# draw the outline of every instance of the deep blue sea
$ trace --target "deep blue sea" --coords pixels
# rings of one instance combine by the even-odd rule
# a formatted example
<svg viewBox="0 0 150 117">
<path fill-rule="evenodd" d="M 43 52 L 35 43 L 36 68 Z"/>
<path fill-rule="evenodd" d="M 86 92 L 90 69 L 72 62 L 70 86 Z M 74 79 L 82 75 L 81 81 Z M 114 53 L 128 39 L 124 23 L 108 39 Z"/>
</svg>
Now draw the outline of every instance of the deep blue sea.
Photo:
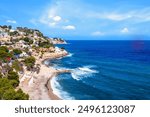
<svg viewBox="0 0 150 117">
<path fill-rule="evenodd" d="M 65 45 L 59 45 L 60 47 L 64 47 L 70 54 L 66 57 L 60 59 L 52 60 L 48 63 L 58 69 L 71 69 L 73 73 L 67 74 L 63 74 L 59 75 L 51 81 L 52 86 L 55 94 L 57 94 L 60 98 L 65 99 L 88 100 L 150 100 L 150 41 L 137 40 L 131 41 L 100 41 L 96 40 L 88 41 L 75 41 L 71 40 L 73 41 L 68 41 L 69 44 Z"/>
</svg>

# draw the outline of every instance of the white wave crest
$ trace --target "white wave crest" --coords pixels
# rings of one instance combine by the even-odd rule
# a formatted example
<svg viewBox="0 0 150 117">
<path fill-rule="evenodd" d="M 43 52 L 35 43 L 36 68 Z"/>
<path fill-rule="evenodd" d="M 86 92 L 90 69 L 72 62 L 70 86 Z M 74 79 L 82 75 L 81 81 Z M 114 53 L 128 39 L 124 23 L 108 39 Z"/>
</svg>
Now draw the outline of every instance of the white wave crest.
<svg viewBox="0 0 150 117">
<path fill-rule="evenodd" d="M 63 58 L 64 57 L 58 57 L 60 58 L 55 58 L 59 60 Z"/>
<path fill-rule="evenodd" d="M 47 60 L 43 62 L 45 63 L 43 64 L 48 65 L 49 63 L 49 61 Z"/>
<path fill-rule="evenodd" d="M 98 73 L 98 71 L 91 69 L 91 66 L 84 66 L 86 67 L 81 67 L 74 69 L 71 73 L 72 77 L 77 80 L 80 80 L 84 78 L 89 77 L 96 73 Z"/>
<path fill-rule="evenodd" d="M 52 89 L 53 89 L 53 93 L 57 95 L 59 98 L 67 100 L 74 100 L 74 97 L 70 96 L 71 95 L 67 92 L 63 90 L 59 83 L 56 79 L 57 78 L 52 78 L 52 80 L 50 81 Z"/>
<path fill-rule="evenodd" d="M 72 57 L 74 54 L 73 53 L 69 53 L 66 57 Z"/>
</svg>

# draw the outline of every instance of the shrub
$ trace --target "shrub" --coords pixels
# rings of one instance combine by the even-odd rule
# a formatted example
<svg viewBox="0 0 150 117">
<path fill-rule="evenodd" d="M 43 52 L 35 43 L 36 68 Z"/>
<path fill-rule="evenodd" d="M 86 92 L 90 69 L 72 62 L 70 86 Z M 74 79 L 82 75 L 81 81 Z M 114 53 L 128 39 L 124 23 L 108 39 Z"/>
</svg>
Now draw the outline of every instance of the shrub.
<svg viewBox="0 0 150 117">
<path fill-rule="evenodd" d="M 18 71 L 22 71 L 23 69 L 20 62 L 17 60 L 15 60 L 12 64 L 12 68 L 14 68 L 18 73 Z"/>
<path fill-rule="evenodd" d="M 34 57 L 32 56 L 30 57 L 29 57 L 24 60 L 25 64 L 26 65 L 28 70 L 32 69 L 35 64 L 35 60 L 36 61 Z"/>
<path fill-rule="evenodd" d="M 19 49 L 14 49 L 13 52 L 15 55 L 18 55 L 22 53 L 23 52 Z"/>
<path fill-rule="evenodd" d="M 19 81 L 19 77 L 18 73 L 13 71 L 9 71 L 7 77 L 9 80 L 14 80 Z"/>
<path fill-rule="evenodd" d="M 4 78 L 0 79 L 0 99 L 3 100 L 28 100 L 29 99 L 29 95 L 24 93 L 23 92 L 20 88 L 18 91 L 15 91 L 14 87 L 11 85 L 14 85 L 16 81 L 12 80 L 8 80 L 7 78 Z"/>
</svg>

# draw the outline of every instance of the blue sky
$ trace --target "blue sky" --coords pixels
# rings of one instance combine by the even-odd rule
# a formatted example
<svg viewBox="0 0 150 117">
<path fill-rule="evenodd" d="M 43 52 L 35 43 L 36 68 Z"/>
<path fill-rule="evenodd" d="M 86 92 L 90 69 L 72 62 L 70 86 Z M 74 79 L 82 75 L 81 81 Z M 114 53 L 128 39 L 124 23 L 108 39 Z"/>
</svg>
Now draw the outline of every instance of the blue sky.
<svg viewBox="0 0 150 117">
<path fill-rule="evenodd" d="M 40 30 L 45 34 L 49 36 L 60 36 L 64 37 L 71 36 L 87 36 L 98 37 L 114 35 L 150 35 L 150 0 L 1 0 L 0 5 L 0 26 L 5 24 L 15 26 L 13 27 L 20 26 L 24 26 L 32 28 L 36 28 Z"/>
</svg>

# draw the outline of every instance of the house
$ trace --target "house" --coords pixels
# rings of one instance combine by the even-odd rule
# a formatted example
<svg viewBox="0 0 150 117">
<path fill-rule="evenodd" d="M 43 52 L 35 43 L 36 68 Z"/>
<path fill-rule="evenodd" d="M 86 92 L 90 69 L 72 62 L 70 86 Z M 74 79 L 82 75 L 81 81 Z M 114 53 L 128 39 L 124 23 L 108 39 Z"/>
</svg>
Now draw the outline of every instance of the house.
<svg viewBox="0 0 150 117">
<path fill-rule="evenodd" d="M 22 36 L 26 35 L 26 33 L 24 32 L 18 31 L 19 35 Z"/>
<path fill-rule="evenodd" d="M 20 42 L 16 42 L 15 45 L 16 48 L 22 48 L 24 44 L 23 43 L 19 41 Z"/>
<path fill-rule="evenodd" d="M 2 31 L 1 33 L 0 31 L 0 38 L 7 38 L 9 36 L 8 33 Z"/>
<path fill-rule="evenodd" d="M 37 31 L 33 31 L 35 32 L 33 34 L 34 38 L 38 38 Z"/>
<path fill-rule="evenodd" d="M 14 32 L 16 30 L 11 29 L 10 32 Z"/>
<path fill-rule="evenodd" d="M 55 48 L 55 52 L 58 53 L 62 51 L 60 48 L 56 47 Z"/>
<path fill-rule="evenodd" d="M 21 58 L 30 56 L 25 52 L 22 53 L 18 56 Z"/>
<path fill-rule="evenodd" d="M 28 48 L 29 46 L 28 44 L 27 46 L 23 40 L 19 40 L 21 41 L 15 43 L 15 48 Z"/>
<path fill-rule="evenodd" d="M 7 32 L 5 32 L 1 27 L 0 30 L 0 41 L 2 45 L 6 43 L 10 42 L 10 37 Z"/>
</svg>

